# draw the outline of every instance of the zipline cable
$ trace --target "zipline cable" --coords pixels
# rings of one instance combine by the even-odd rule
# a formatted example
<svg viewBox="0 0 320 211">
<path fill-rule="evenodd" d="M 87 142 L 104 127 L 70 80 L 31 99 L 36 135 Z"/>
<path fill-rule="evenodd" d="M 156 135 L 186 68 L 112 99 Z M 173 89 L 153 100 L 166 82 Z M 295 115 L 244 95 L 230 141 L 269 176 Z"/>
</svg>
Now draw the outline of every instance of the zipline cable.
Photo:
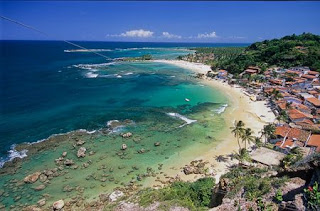
<svg viewBox="0 0 320 211">
<path fill-rule="evenodd" d="M 50 35 L 35 28 L 29 25 L 27 25 L 23 23 L 9 18 L 4 16 L 0 15 L 1 18 L 5 20 L 16 24 L 32 30 L 37 32 L 48 37 L 50 37 Z M 79 48 L 83 49 L 87 51 L 95 54 L 109 60 L 110 58 L 102 54 L 96 52 L 92 50 L 86 48 L 82 46 L 66 40 L 60 40 L 62 41 L 69 44 Z"/>
</svg>

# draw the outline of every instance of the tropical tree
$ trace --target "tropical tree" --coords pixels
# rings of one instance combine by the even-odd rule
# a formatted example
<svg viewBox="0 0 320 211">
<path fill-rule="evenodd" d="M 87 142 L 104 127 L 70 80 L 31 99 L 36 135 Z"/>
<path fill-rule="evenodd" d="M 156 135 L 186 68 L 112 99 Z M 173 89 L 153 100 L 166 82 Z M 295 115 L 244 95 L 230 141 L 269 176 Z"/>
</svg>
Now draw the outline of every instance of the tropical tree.
<svg viewBox="0 0 320 211">
<path fill-rule="evenodd" d="M 245 148 L 243 148 L 238 151 L 240 152 L 234 152 L 234 158 L 238 160 L 239 162 L 240 165 L 241 163 L 242 165 L 243 161 L 250 160 L 250 156 L 248 152 Z"/>
<path fill-rule="evenodd" d="M 239 139 L 242 135 L 244 132 L 244 126 L 245 126 L 244 122 L 240 120 L 241 121 L 235 121 L 234 123 L 234 127 L 231 127 L 232 131 L 231 131 L 237 139 L 238 144 L 239 148 L 239 152 L 241 149 L 241 147 Z"/>
<path fill-rule="evenodd" d="M 247 144 L 249 144 L 253 142 L 254 142 L 254 136 L 252 135 L 253 131 L 252 132 L 251 128 L 246 128 L 241 136 L 242 141 L 245 143 L 245 149 L 247 149 Z"/>
<path fill-rule="evenodd" d="M 283 97 L 280 92 L 279 90 L 273 89 L 271 93 L 272 97 L 276 100 L 277 100 Z"/>
<path fill-rule="evenodd" d="M 265 137 L 265 143 L 267 143 L 267 140 L 273 135 L 275 131 L 275 127 L 273 123 L 272 125 L 270 122 L 270 124 L 263 126 L 265 127 L 261 130 L 260 134 L 261 132 L 261 137 L 265 136 L 263 137 Z"/>
<path fill-rule="evenodd" d="M 253 140 L 255 144 L 256 147 L 259 148 L 263 145 L 262 144 L 261 138 L 257 137 L 254 137 L 254 140 Z"/>
</svg>

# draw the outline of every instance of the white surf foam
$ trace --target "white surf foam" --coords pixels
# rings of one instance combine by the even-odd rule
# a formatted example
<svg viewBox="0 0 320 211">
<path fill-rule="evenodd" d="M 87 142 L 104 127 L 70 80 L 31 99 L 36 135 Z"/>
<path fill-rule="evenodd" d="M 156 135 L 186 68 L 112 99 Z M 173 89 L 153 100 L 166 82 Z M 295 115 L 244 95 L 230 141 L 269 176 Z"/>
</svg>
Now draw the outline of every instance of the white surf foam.
<svg viewBox="0 0 320 211">
<path fill-rule="evenodd" d="M 183 126 L 191 124 L 195 122 L 197 122 L 197 120 L 193 120 L 186 117 L 178 113 L 165 113 L 168 115 L 172 117 L 178 118 L 186 122 L 185 124 L 179 126 L 179 127 L 183 127 Z"/>
<path fill-rule="evenodd" d="M 11 161 L 16 158 L 22 158 L 27 157 L 27 154 L 28 150 L 17 151 L 15 148 L 16 145 L 12 145 L 10 150 L 8 152 L 9 154 L 7 158 L 5 159 L 1 159 L 0 162 L 0 168 L 2 168 L 5 163 L 6 162 Z"/>
<path fill-rule="evenodd" d="M 99 74 L 95 74 L 91 72 L 89 72 L 85 74 L 86 78 L 96 78 L 100 75 Z"/>
<path fill-rule="evenodd" d="M 228 106 L 228 104 L 225 104 L 223 105 L 219 108 L 213 111 L 218 114 L 219 114 L 223 113 Z"/>
</svg>

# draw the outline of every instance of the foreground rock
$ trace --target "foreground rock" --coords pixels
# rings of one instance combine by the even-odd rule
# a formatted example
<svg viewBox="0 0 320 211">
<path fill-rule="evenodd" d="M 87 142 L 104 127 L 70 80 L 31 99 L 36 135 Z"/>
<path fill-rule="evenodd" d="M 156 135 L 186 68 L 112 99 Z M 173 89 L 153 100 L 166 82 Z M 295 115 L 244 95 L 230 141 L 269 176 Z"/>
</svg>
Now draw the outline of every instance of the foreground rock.
<svg viewBox="0 0 320 211">
<path fill-rule="evenodd" d="M 27 176 L 27 177 L 24 178 L 24 182 L 27 183 L 32 183 L 36 182 L 41 174 L 41 172 L 36 172 L 32 174 Z"/>
<path fill-rule="evenodd" d="M 54 211 L 58 211 L 62 210 L 62 209 L 64 206 L 64 201 L 62 200 L 60 200 L 53 203 L 53 209 Z"/>
<path fill-rule="evenodd" d="M 124 193 L 120 191 L 117 190 L 113 192 L 109 195 L 109 199 L 112 203 L 113 202 L 117 200 L 123 196 L 124 196 Z"/>
<path fill-rule="evenodd" d="M 84 147 L 80 147 L 77 153 L 77 157 L 80 158 L 81 157 L 85 157 L 86 156 L 85 152 L 86 154 L 86 148 Z"/>
</svg>

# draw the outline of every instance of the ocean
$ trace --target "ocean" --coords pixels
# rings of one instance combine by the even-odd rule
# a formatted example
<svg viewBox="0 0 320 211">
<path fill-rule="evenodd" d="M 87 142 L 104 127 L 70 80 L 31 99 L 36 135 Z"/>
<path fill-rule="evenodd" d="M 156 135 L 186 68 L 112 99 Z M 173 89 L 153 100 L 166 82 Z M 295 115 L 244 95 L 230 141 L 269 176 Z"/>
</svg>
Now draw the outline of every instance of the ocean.
<svg viewBox="0 0 320 211">
<path fill-rule="evenodd" d="M 226 128 L 221 114 L 228 105 L 228 99 L 219 91 L 204 85 L 192 76 L 192 71 L 168 64 L 153 62 L 122 62 L 114 59 L 126 57 L 135 57 L 150 53 L 155 59 L 174 59 L 178 56 L 193 53 L 187 48 L 201 46 L 245 46 L 245 44 L 138 43 L 106 42 L 75 42 L 89 49 L 100 49 L 96 51 L 111 59 L 104 58 L 89 52 L 68 52 L 75 47 L 59 41 L 0 41 L 1 54 L 0 137 L 0 150 L 1 163 L 14 158 L 29 155 L 26 151 L 16 152 L 13 146 L 26 142 L 32 143 L 43 140 L 55 134 L 64 134 L 71 131 L 82 129 L 90 132 L 79 137 L 86 142 L 84 146 L 92 153 L 81 160 L 77 159 L 72 142 L 76 139 L 67 135 L 63 137 L 66 141 L 56 145 L 53 150 L 42 150 L 38 155 L 29 157 L 14 176 L 1 176 L 0 189 L 5 189 L 12 179 L 22 180 L 28 173 L 56 167 L 54 160 L 60 156 L 63 151 L 68 151 L 68 158 L 72 159 L 81 166 L 90 161 L 90 166 L 77 169 L 69 169 L 67 173 L 72 181 L 59 177 L 53 179 L 54 185 L 48 185 L 44 191 L 38 191 L 17 198 L 20 202 L 28 204 L 36 203 L 44 192 L 50 192 L 52 201 L 61 198 L 70 198 L 76 193 L 65 191 L 66 185 L 77 187 L 83 185 L 85 198 L 94 198 L 98 193 L 112 190 L 120 185 L 123 186 L 133 180 L 137 181 L 137 175 L 144 175 L 147 167 L 154 169 L 153 176 L 160 173 L 161 168 L 156 166 L 170 163 L 181 162 L 180 153 L 187 149 L 194 149 L 194 156 L 218 143 L 218 134 Z M 11 183 L 10 189 L 2 203 L 8 206 L 16 204 L 16 199 L 19 193 L 28 192 L 28 186 L 16 187 Z M 123 139 L 119 133 L 131 132 L 134 139 Z M 124 152 L 119 149 L 124 142 L 129 148 Z M 112 123 L 118 126 L 109 130 Z M 161 146 L 154 146 L 155 142 L 159 142 Z M 109 132 L 105 133 L 107 127 Z M 98 130 L 103 129 L 103 133 Z"/>
</svg>

